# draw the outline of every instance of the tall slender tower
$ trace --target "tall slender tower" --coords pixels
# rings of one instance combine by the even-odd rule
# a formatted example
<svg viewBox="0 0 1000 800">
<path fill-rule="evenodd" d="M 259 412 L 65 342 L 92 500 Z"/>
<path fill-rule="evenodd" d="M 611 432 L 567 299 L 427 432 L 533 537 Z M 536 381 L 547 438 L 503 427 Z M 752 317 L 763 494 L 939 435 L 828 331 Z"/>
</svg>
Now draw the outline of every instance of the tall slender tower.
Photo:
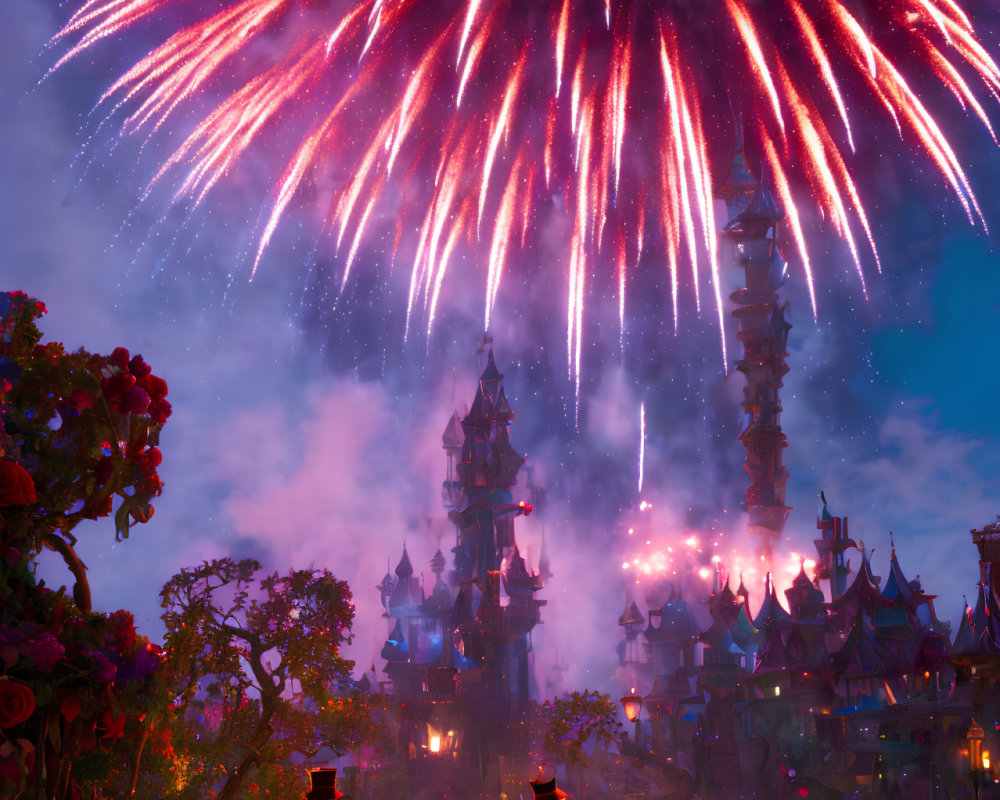
<svg viewBox="0 0 1000 800">
<path fill-rule="evenodd" d="M 790 509 L 785 504 L 785 489 L 788 473 L 782 462 L 782 452 L 788 443 L 781 428 L 779 391 L 787 370 L 787 337 L 790 326 L 784 319 L 785 305 L 776 293 L 786 279 L 786 264 L 776 243 L 776 225 L 784 216 L 764 182 L 748 183 L 749 174 L 740 148 L 734 159 L 729 181 L 718 193 L 727 203 L 732 218 L 723 231 L 735 246 L 735 264 L 745 272 L 745 286 L 730 295 L 736 306 L 732 313 L 737 321 L 742 354 L 735 366 L 746 378 L 743 403 L 744 425 L 739 437 L 746 451 L 744 467 L 752 483 L 745 494 L 749 530 L 769 553 L 782 534 Z"/>
</svg>

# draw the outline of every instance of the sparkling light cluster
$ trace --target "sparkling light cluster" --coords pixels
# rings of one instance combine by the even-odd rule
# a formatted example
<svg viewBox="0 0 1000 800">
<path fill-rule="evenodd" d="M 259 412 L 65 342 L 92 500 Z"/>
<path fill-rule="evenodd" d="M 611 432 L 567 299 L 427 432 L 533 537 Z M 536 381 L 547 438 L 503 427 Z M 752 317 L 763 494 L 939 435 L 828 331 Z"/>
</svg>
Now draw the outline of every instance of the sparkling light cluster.
<svg viewBox="0 0 1000 800">
<path fill-rule="evenodd" d="M 621 569 L 627 580 L 637 587 L 654 589 L 666 582 L 707 595 L 718 580 L 720 587 L 730 580 L 733 591 L 742 581 L 749 593 L 752 613 L 763 600 L 765 577 L 769 572 L 779 597 L 784 603 L 784 592 L 803 568 L 811 579 L 817 566 L 814 558 L 790 549 L 769 558 L 753 549 L 753 543 L 745 541 L 746 536 L 728 536 L 723 532 L 693 532 L 689 530 L 672 531 L 653 516 L 640 515 L 634 524 L 624 530 Z"/>
</svg>

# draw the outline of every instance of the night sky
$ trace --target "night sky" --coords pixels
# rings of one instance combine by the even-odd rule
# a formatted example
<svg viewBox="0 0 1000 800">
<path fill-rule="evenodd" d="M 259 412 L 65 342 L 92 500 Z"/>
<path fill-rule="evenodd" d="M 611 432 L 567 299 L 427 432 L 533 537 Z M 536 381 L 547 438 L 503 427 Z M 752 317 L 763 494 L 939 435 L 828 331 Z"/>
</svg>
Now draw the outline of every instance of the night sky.
<svg viewBox="0 0 1000 800">
<path fill-rule="evenodd" d="M 164 489 L 153 520 L 118 545 L 110 519 L 79 529 L 81 555 L 89 566 L 96 609 L 131 608 L 144 634 L 160 636 L 158 589 L 178 568 L 223 555 L 258 557 L 268 568 L 325 567 L 350 582 L 357 599 L 355 658 L 367 667 L 386 636 L 375 587 L 406 544 L 419 573 L 439 543 L 446 555 L 454 537 L 439 500 L 445 465 L 439 438 L 453 409 L 471 401 L 481 357 L 483 277 L 472 264 L 455 268 L 434 334 L 402 338 L 406 275 L 390 272 L 374 251 L 362 255 L 353 284 L 338 302 L 339 272 L 305 216 L 288 224 L 251 283 L 245 257 L 269 184 L 252 161 L 229 180 L 214 201 L 189 219 L 155 197 L 140 206 L 135 198 L 163 152 L 161 143 L 136 141 L 109 151 L 110 135 L 85 115 L 108 82 L 154 42 L 140 34 L 94 52 L 37 85 L 56 55 L 43 47 L 69 14 L 56 0 L 5 0 L 0 6 L 0 242 L 4 289 L 23 289 L 49 306 L 41 327 L 47 339 L 106 353 L 120 345 L 142 355 L 168 383 L 174 410 L 162 437 Z M 931 169 L 895 139 L 872 137 L 857 173 L 879 245 L 884 273 L 868 272 L 869 298 L 864 299 L 839 242 L 816 239 L 820 318 L 815 322 L 795 263 L 782 295 L 789 300 L 789 372 L 782 395 L 789 467 L 787 552 L 811 553 L 817 496 L 824 489 L 833 513 L 850 517 L 851 535 L 873 549 L 875 573 L 887 575 L 890 530 L 905 572 L 937 597 L 938 616 L 956 621 L 965 593 L 973 603 L 979 567 L 969 533 L 1000 514 L 1000 283 L 995 236 L 972 228 Z M 656 535 L 664 540 L 712 532 L 727 547 L 744 548 L 740 505 L 746 485 L 739 442 L 741 376 L 725 376 L 713 312 L 683 308 L 677 335 L 669 319 L 656 250 L 645 255 L 628 310 L 624 351 L 619 349 L 616 299 L 597 285 L 589 308 L 578 421 L 566 371 L 564 277 L 557 269 L 515 270 L 503 287 L 491 335 L 516 416 L 511 438 L 548 494 L 517 531 L 530 564 L 536 566 L 543 533 L 555 577 L 545 593 L 544 625 L 535 640 L 542 688 L 609 688 L 618 617 L 625 601 L 623 518 L 638 501 L 639 407 L 646 403 L 647 429 L 644 498 L 653 503 Z M 1000 228 L 1000 153 L 981 126 L 943 102 L 944 121 L 991 227 Z M 990 52 L 1000 53 L 1000 13 L 969 5 Z M 69 578 L 52 562 L 41 573 L 56 587 Z M 730 360 L 737 351 L 733 323 L 727 319 Z M 558 678 L 547 668 L 557 660 L 569 666 Z M 729 268 L 728 291 L 738 287 L 738 273 Z M 750 585 L 752 607 L 760 600 L 759 586 Z"/>
</svg>

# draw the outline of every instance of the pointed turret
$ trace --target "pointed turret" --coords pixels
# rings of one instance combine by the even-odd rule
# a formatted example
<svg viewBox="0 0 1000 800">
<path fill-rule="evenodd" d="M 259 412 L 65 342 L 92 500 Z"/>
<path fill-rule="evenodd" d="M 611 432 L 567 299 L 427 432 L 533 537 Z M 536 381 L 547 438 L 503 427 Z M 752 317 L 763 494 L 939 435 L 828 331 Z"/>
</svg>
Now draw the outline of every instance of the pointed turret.
<svg viewBox="0 0 1000 800">
<path fill-rule="evenodd" d="M 867 616 L 860 612 L 854 618 L 847 640 L 844 645 L 833 657 L 833 669 L 845 681 L 881 679 L 893 670 L 894 660 L 890 652 L 877 641 Z"/>
<path fill-rule="evenodd" d="M 826 617 L 823 594 L 807 576 L 803 564 L 789 589 L 785 590 L 785 595 L 792 619 L 797 622 L 818 625 L 824 624 Z"/>
<path fill-rule="evenodd" d="M 845 561 L 845 550 L 856 548 L 857 544 L 848 536 L 848 517 L 834 517 L 829 510 L 825 496 L 821 490 L 820 497 L 820 506 L 817 512 L 817 528 L 821 533 L 821 538 L 814 541 L 818 556 L 817 564 L 818 566 L 817 575 L 819 579 L 829 581 L 831 601 L 845 592 L 850 571 Z"/>
<path fill-rule="evenodd" d="M 414 571 L 404 543 L 402 556 L 394 571 L 396 576 L 395 586 L 389 598 L 389 611 L 392 616 L 411 616 L 416 613 L 417 607 L 422 600 L 418 578 L 414 578 Z"/>
<path fill-rule="evenodd" d="M 971 655 L 979 652 L 979 648 L 972 622 L 972 610 L 965 599 L 963 610 L 960 619 L 959 626 L 951 647 L 953 653 L 960 655 Z"/>
<path fill-rule="evenodd" d="M 649 610 L 647 626 L 643 632 L 643 646 L 649 655 L 647 659 L 651 664 L 654 678 L 661 678 L 674 673 L 681 667 L 691 668 L 694 664 L 694 649 L 699 636 L 699 627 L 691 611 L 681 595 L 677 593 L 660 608 Z"/>
<path fill-rule="evenodd" d="M 846 634 L 858 613 L 863 613 L 871 619 L 886 602 L 882 597 L 877 584 L 880 579 L 872 576 L 868 556 L 864 555 L 854 580 L 846 590 L 829 604 L 831 629 Z"/>
<path fill-rule="evenodd" d="M 749 613 L 741 598 L 734 594 L 728 580 L 720 592 L 710 600 L 710 613 L 712 621 L 709 629 L 701 633 L 700 640 L 709 647 L 710 652 L 705 658 L 717 661 L 737 663 L 743 656 L 752 651 L 752 646 L 757 633 L 749 617 Z"/>
<path fill-rule="evenodd" d="M 918 580 L 910 581 L 905 577 L 898 560 L 894 543 L 891 547 L 890 572 L 882 592 L 882 596 L 891 603 L 901 604 L 907 608 L 917 619 L 922 627 L 928 627 L 937 622 L 933 606 L 934 595 L 926 595 L 920 587 Z"/>
<path fill-rule="evenodd" d="M 780 604 L 771 575 L 768 571 L 765 581 L 765 590 L 764 599 L 753 622 L 754 627 L 763 635 L 767 637 L 769 629 L 774 628 L 786 629 L 794 625 L 790 613 Z"/>
<path fill-rule="evenodd" d="M 971 531 L 972 539 L 979 552 L 981 565 L 987 563 L 994 564 L 1000 561 L 1000 514 L 995 521 L 986 525 L 981 529 Z M 989 587 L 993 594 L 1000 594 L 1000 568 L 991 571 L 993 583 Z"/>
<path fill-rule="evenodd" d="M 626 604 L 625 609 L 619 619 L 618 624 L 626 628 L 634 626 L 638 627 L 644 624 L 645 620 L 634 600 L 629 599 Z"/>
<path fill-rule="evenodd" d="M 385 612 L 384 616 L 389 616 L 390 602 L 392 594 L 397 585 L 398 579 L 389 570 L 388 560 L 387 563 L 387 571 L 380 584 L 376 588 L 380 593 L 380 599 Z"/>
</svg>

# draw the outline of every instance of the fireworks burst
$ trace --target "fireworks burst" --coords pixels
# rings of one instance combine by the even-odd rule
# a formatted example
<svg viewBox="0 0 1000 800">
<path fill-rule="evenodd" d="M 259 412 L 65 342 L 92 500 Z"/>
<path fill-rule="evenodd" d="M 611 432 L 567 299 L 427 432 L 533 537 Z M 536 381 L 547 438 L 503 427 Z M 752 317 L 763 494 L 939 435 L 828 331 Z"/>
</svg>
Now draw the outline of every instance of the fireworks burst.
<svg viewBox="0 0 1000 800">
<path fill-rule="evenodd" d="M 287 146 L 280 158 L 252 263 L 256 272 L 280 222 L 305 187 L 320 180 L 333 185 L 333 200 L 323 213 L 342 263 L 341 292 L 348 286 L 359 249 L 388 218 L 397 226 L 391 259 L 406 258 L 409 268 L 407 332 L 420 308 L 430 331 L 449 269 L 461 254 L 484 266 L 485 328 L 489 328 L 505 270 L 541 250 L 540 230 L 556 218 L 566 279 L 566 345 L 570 375 L 579 380 L 586 295 L 607 288 L 616 293 L 622 327 L 629 276 L 654 235 L 663 248 L 675 330 L 680 296 L 688 284 L 697 307 L 709 292 L 722 327 L 723 309 L 713 192 L 728 169 L 737 119 L 787 212 L 788 229 L 816 311 L 815 284 L 802 216 L 809 206 L 844 240 L 864 287 L 864 263 L 878 264 L 875 236 L 853 175 L 864 166 L 854 154 L 857 129 L 881 111 L 905 144 L 923 153 L 949 187 L 972 224 L 985 224 L 970 183 L 950 143 L 915 86 L 938 83 L 994 134 L 979 94 L 1000 97 L 1000 71 L 956 0 L 637 0 L 518 2 L 511 0 L 187 0 L 87 0 L 52 41 L 66 48 L 55 69 L 100 43 L 149 21 L 157 31 L 183 15 L 185 22 L 109 86 L 99 105 L 120 119 L 121 135 L 154 134 L 183 108 L 208 109 L 151 181 L 176 180 L 175 200 L 196 208 L 244 159 Z M 608 288 L 589 285 L 608 274 Z"/>
<path fill-rule="evenodd" d="M 636 524 L 625 531 L 622 567 L 623 576 L 634 586 L 652 588 L 668 583 L 698 596 L 711 589 L 716 581 L 723 585 L 729 579 L 736 585 L 743 582 L 750 591 L 753 604 L 758 607 L 763 597 L 762 588 L 766 575 L 770 574 L 779 594 L 788 589 L 802 568 L 811 576 L 816 566 L 815 560 L 792 550 L 779 558 L 768 559 L 732 537 L 688 531 L 672 533 L 649 524 Z"/>
</svg>

